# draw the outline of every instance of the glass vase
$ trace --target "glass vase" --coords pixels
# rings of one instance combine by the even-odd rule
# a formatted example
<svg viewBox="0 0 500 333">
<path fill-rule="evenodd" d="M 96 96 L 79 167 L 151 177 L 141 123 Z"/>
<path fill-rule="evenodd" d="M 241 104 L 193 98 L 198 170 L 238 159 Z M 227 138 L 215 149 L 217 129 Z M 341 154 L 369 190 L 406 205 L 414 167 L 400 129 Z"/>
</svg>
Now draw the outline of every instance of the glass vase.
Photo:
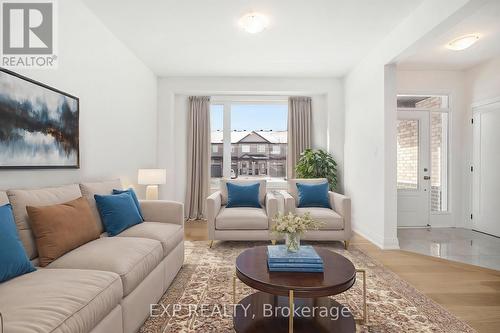
<svg viewBox="0 0 500 333">
<path fill-rule="evenodd" d="M 286 233 L 285 236 L 285 240 L 286 246 L 288 251 L 293 252 L 298 252 L 300 247 L 300 234 L 298 233 Z"/>
</svg>

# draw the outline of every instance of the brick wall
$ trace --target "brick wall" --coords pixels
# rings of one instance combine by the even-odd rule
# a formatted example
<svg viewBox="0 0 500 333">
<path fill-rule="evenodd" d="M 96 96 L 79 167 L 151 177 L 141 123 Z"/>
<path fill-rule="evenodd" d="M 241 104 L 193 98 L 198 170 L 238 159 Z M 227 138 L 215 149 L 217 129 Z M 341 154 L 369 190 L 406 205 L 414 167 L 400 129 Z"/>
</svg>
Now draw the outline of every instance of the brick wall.
<svg viewBox="0 0 500 333">
<path fill-rule="evenodd" d="M 398 123 L 397 134 L 398 132 L 397 145 L 397 174 L 398 188 L 417 189 L 418 173 L 418 121 L 414 120 L 400 120 Z"/>
<path fill-rule="evenodd" d="M 442 210 L 442 194 L 441 187 L 435 186 L 431 186 L 431 211 L 436 212 L 438 212 Z"/>
<path fill-rule="evenodd" d="M 442 98 L 440 97 L 430 97 L 423 100 L 416 103 L 415 102 L 415 107 L 418 108 L 425 108 L 434 109 L 441 108 L 442 104 Z"/>
</svg>

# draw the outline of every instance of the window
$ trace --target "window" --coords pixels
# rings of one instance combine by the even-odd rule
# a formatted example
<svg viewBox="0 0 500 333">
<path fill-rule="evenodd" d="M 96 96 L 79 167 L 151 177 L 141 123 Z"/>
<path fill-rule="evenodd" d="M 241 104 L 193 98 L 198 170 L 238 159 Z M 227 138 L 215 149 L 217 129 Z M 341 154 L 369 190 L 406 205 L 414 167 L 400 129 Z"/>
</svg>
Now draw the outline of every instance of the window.
<svg viewBox="0 0 500 333">
<path fill-rule="evenodd" d="M 222 102 L 212 104 L 211 111 L 212 145 L 219 143 L 217 152 L 212 151 L 212 180 L 216 174 L 221 177 L 246 178 L 284 179 L 286 175 L 287 120 L 288 116 L 288 105 L 286 100 L 267 102 L 242 102 L 221 98 Z M 211 183 L 214 187 L 218 185 L 215 181 Z"/>
<path fill-rule="evenodd" d="M 410 110 L 414 109 L 421 110 L 431 110 L 448 109 L 448 96 L 424 95 L 397 95 L 397 105 L 398 109 L 403 110 Z"/>
<path fill-rule="evenodd" d="M 211 145 L 212 149 L 210 170 L 211 174 L 211 187 L 218 187 L 220 179 L 223 175 L 223 158 L 222 154 L 223 132 L 223 117 L 224 105 L 211 105 L 211 112 L 210 116 L 211 126 Z"/>
</svg>

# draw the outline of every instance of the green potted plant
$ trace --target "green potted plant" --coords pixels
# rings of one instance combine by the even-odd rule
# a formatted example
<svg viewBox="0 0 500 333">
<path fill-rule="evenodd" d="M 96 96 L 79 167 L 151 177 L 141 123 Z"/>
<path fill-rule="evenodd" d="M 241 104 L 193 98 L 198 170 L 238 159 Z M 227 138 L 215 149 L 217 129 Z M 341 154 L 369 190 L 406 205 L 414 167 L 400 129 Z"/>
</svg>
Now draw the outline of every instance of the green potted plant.
<svg viewBox="0 0 500 333">
<path fill-rule="evenodd" d="M 330 190 L 335 190 L 337 185 L 337 171 L 336 167 L 337 165 L 331 154 L 321 149 L 316 150 L 310 149 L 306 149 L 302 154 L 296 166 L 296 172 L 297 178 L 326 178 L 328 181 Z"/>
</svg>

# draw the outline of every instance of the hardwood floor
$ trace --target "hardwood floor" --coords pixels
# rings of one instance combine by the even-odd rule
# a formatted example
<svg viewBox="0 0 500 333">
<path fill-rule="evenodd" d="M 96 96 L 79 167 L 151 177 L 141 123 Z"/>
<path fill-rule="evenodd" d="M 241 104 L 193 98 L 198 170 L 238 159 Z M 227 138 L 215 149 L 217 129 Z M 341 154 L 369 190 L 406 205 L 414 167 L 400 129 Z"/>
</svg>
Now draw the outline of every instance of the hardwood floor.
<svg viewBox="0 0 500 333">
<path fill-rule="evenodd" d="M 423 293 L 466 322 L 480 333 L 495 333 L 500 332 L 500 271 L 496 271 L 409 252 L 398 250 L 382 250 L 360 236 L 356 234 L 350 243 L 359 247 L 366 253 L 376 259 Z M 205 221 L 191 221 L 186 223 L 185 233 L 186 240 L 198 241 L 205 241 L 209 239 Z"/>
</svg>

